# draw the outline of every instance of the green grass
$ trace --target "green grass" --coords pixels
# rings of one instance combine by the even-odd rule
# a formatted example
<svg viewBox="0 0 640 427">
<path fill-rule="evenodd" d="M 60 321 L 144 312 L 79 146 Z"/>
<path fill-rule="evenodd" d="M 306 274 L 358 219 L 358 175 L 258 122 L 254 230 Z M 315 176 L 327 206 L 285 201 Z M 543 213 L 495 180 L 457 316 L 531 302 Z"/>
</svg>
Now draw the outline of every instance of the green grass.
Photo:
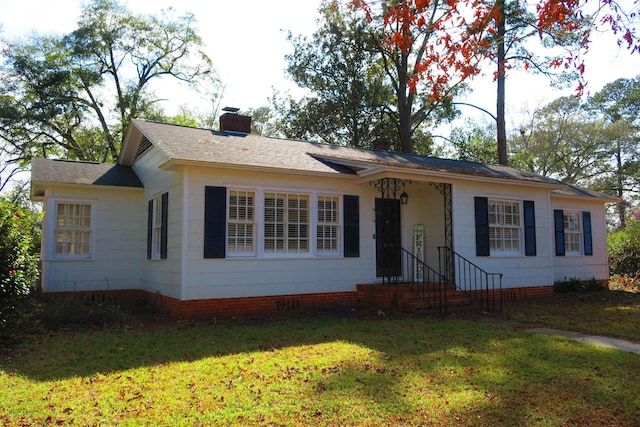
<svg viewBox="0 0 640 427">
<path fill-rule="evenodd" d="M 640 294 L 620 291 L 593 291 L 591 292 L 578 292 L 563 294 L 556 294 L 551 300 L 527 301 L 506 304 L 500 317 L 509 319 L 528 326 L 543 326 L 622 338 L 640 342 Z"/>
<path fill-rule="evenodd" d="M 172 323 L 111 330 L 60 331 L 26 336 L 10 350 L 5 349 L 0 360 L 0 424 L 11 426 L 38 425 L 288 425 L 367 426 L 394 425 L 467 426 L 507 426 L 640 425 L 640 356 L 596 347 L 559 337 L 530 334 L 498 322 L 479 322 L 474 319 L 436 319 L 403 317 L 383 319 L 349 318 L 321 315 L 255 324 Z M 514 319 L 509 307 L 499 319 Z"/>
</svg>

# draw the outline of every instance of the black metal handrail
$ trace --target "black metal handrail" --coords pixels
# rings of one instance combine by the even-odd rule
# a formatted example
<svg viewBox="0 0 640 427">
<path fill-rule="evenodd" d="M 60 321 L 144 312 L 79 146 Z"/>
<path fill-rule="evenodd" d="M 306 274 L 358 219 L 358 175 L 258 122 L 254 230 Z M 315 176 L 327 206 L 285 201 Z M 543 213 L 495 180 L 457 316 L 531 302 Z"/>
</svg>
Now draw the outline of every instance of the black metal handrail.
<svg viewBox="0 0 640 427">
<path fill-rule="evenodd" d="M 439 257 L 439 267 L 444 281 L 455 284 L 457 290 L 464 292 L 472 300 L 479 304 L 487 311 L 502 311 L 502 273 L 490 273 L 475 264 L 454 251 L 448 247 L 438 247 Z"/>
<path fill-rule="evenodd" d="M 402 271 L 401 282 L 406 287 L 423 302 L 430 308 L 438 310 L 442 316 L 446 314 L 447 304 L 446 285 L 440 273 L 430 267 L 410 252 L 401 247 L 402 255 Z"/>
</svg>

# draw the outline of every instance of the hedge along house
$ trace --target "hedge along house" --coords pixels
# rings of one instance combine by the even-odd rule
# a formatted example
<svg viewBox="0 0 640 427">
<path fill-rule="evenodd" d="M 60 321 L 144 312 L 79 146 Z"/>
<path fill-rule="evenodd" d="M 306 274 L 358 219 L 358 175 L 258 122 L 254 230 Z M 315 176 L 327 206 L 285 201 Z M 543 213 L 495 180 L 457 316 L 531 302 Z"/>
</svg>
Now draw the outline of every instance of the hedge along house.
<svg viewBox="0 0 640 427">
<path fill-rule="evenodd" d="M 231 315 L 362 302 L 409 309 L 409 299 L 421 301 L 423 307 L 440 306 L 447 297 L 474 296 L 490 305 L 502 302 L 500 297 L 521 298 L 552 293 L 554 282 L 570 278 L 608 280 L 605 206 L 612 198 L 534 174 L 507 167 L 250 135 L 250 117 L 225 113 L 221 118 L 220 132 L 138 120 L 131 121 L 117 165 L 33 158 L 31 199 L 44 202 L 42 287 L 44 293 L 114 293 L 146 295 L 179 316 Z"/>
</svg>

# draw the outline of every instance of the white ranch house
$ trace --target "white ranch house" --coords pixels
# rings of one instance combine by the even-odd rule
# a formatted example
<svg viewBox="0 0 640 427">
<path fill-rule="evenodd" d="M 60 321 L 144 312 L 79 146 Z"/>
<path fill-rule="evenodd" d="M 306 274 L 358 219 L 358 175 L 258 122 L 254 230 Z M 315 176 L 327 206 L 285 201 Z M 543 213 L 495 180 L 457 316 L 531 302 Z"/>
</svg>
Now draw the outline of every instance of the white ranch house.
<svg viewBox="0 0 640 427">
<path fill-rule="evenodd" d="M 117 165 L 49 159 L 32 159 L 32 199 L 44 202 L 42 289 L 44 293 L 118 294 L 150 298 L 179 317 L 226 315 L 347 304 L 403 304 L 409 293 L 429 308 L 424 292 L 432 293 L 436 282 L 447 282 L 450 295 L 479 293 L 474 280 L 488 293 L 483 298 L 523 298 L 551 293 L 555 282 L 571 278 L 608 280 L 605 204 L 613 201 L 610 197 L 509 167 L 250 135 L 250 117 L 224 114 L 219 132 L 140 120 L 131 121 Z M 480 280 L 467 277 L 481 273 Z"/>
</svg>

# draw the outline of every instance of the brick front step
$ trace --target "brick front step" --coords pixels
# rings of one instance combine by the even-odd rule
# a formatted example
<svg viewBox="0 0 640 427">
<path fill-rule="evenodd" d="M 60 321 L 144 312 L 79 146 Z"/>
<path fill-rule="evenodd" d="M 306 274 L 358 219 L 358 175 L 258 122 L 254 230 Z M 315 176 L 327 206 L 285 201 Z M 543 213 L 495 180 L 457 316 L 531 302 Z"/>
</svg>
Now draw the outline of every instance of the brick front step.
<svg viewBox="0 0 640 427">
<path fill-rule="evenodd" d="M 414 291 L 405 284 L 384 285 L 382 284 L 357 284 L 357 290 L 358 298 L 361 303 L 369 305 L 376 308 L 397 310 L 406 312 L 410 312 L 424 309 L 439 308 L 441 305 L 441 301 L 446 295 L 448 304 L 461 304 L 462 300 L 456 291 L 454 285 L 446 285 L 446 290 L 439 291 L 440 284 L 428 284 L 420 285 L 418 290 Z"/>
<path fill-rule="evenodd" d="M 429 309 L 439 308 L 439 298 L 414 298 L 403 301 L 400 310 L 404 312 L 411 312 Z M 455 294 L 447 294 L 446 299 L 446 307 L 462 307 L 476 305 L 469 297 L 456 292 Z"/>
</svg>

